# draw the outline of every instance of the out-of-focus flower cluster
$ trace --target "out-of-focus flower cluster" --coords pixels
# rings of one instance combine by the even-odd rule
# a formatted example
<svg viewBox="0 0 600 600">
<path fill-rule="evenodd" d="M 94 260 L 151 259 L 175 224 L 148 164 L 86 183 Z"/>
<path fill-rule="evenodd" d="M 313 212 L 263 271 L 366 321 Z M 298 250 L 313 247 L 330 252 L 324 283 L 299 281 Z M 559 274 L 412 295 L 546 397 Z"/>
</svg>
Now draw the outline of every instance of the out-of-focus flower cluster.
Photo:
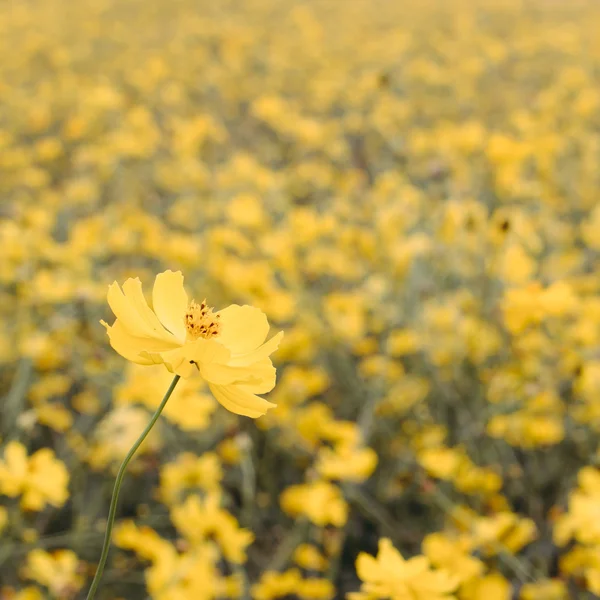
<svg viewBox="0 0 600 600">
<path fill-rule="evenodd" d="M 0 3 L 0 385 L 2 397 L 0 428 L 0 599 L 79 599 L 93 576 L 116 467 L 147 422 L 172 379 L 163 368 L 131 365 L 111 350 L 100 319 L 112 319 L 105 302 L 107 284 L 139 276 L 147 290 L 160 270 L 184 271 L 188 292 L 220 309 L 232 303 L 258 306 L 285 336 L 273 357 L 279 381 L 267 399 L 278 406 L 256 421 L 230 414 L 219 405 L 199 377 L 180 382 L 155 430 L 132 463 L 121 496 L 117 528 L 100 598 L 172 600 L 231 598 L 326 600 L 346 595 L 355 600 L 561 600 L 600 593 L 600 204 L 600 5 L 594 0 L 428 0 L 421 2 L 231 0 L 31 0 Z"/>
</svg>

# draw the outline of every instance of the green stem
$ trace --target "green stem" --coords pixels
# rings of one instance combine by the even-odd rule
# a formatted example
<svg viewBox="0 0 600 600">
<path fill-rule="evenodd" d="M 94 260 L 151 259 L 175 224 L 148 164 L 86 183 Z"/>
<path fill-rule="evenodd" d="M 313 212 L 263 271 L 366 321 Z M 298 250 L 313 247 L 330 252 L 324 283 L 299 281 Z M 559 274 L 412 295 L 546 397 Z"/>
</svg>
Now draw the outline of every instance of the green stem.
<svg viewBox="0 0 600 600">
<path fill-rule="evenodd" d="M 93 600 L 100 583 L 110 548 L 113 527 L 115 519 L 119 493 L 128 464 L 155 424 L 164 408 L 180 378 L 177 374 L 173 380 L 164 397 L 148 424 L 131 448 L 124 459 L 119 469 L 116 479 L 111 500 L 102 550 L 97 569 L 89 591 L 86 600 Z"/>
</svg>

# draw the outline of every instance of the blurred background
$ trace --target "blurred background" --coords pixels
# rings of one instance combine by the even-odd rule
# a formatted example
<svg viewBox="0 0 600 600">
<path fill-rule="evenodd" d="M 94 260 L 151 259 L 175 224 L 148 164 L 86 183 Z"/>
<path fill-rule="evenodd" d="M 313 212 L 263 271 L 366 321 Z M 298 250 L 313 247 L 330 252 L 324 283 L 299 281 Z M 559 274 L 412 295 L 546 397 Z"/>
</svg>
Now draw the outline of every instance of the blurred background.
<svg viewBox="0 0 600 600">
<path fill-rule="evenodd" d="M 189 295 L 218 308 L 244 302 L 261 308 L 285 338 L 275 358 L 279 382 L 267 398 L 279 405 L 257 421 L 230 414 L 217 404 L 199 378 L 183 381 L 128 473 L 121 496 L 114 542 L 98 600 L 329 599 L 374 600 L 536 600 L 591 599 L 600 593 L 600 283 L 598 259 L 600 248 L 600 4 L 595 0 L 345 0 L 81 0 L 23 0 L 0 2 L 0 600 L 83 599 L 96 569 L 116 467 L 160 401 L 172 377 L 163 368 L 133 366 L 112 350 L 99 319 L 113 320 L 105 299 L 108 283 L 139 276 L 148 292 L 157 272 L 182 269 Z"/>
</svg>

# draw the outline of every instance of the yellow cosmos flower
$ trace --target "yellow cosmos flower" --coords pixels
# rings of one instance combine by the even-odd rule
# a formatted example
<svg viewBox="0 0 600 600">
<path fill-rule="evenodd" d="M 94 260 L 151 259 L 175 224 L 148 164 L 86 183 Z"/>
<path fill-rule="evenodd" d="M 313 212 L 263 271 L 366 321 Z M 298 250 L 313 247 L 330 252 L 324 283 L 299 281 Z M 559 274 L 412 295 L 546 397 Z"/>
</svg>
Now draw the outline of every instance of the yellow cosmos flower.
<svg viewBox="0 0 600 600">
<path fill-rule="evenodd" d="M 183 274 L 169 270 L 157 275 L 152 292 L 152 308 L 146 303 L 139 278 L 129 279 L 120 287 L 116 281 L 109 286 L 107 300 L 117 319 L 112 326 L 102 321 L 107 330 L 112 347 L 125 358 L 141 365 L 164 364 L 169 371 L 186 378 L 197 372 L 207 383 L 218 402 L 233 413 L 255 418 L 265 414 L 274 404 L 256 395 L 268 392 L 274 388 L 276 373 L 269 356 L 276 350 L 283 335 L 281 331 L 265 343 L 269 328 L 265 314 L 256 307 L 232 305 L 218 312 L 207 306 L 206 300 L 199 304 L 189 300 L 183 285 Z"/>
</svg>

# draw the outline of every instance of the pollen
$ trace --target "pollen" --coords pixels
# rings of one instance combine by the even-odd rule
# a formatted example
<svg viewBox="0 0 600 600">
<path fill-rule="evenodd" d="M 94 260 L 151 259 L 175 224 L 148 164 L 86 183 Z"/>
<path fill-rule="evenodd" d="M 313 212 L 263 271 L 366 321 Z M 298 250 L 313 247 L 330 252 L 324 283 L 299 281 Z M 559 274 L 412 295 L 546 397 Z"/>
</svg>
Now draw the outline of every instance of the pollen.
<svg viewBox="0 0 600 600">
<path fill-rule="evenodd" d="M 200 304 L 192 301 L 187 309 L 184 319 L 188 337 L 194 340 L 200 338 L 210 339 L 219 335 L 221 328 L 220 315 L 213 312 L 213 308 L 207 306 L 206 299 Z"/>
</svg>

